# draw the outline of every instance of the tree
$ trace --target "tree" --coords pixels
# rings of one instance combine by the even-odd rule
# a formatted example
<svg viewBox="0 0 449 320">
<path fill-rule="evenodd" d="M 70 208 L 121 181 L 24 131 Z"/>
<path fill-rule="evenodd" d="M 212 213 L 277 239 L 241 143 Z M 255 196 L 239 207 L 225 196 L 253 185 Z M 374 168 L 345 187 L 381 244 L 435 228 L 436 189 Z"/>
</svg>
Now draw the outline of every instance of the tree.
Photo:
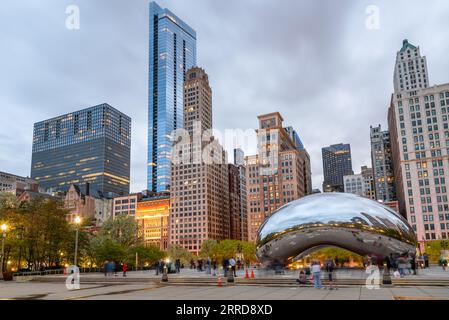
<svg viewBox="0 0 449 320">
<path fill-rule="evenodd" d="M 142 240 L 139 236 L 139 226 L 133 217 L 129 216 L 120 216 L 114 219 L 110 218 L 104 223 L 100 231 L 99 235 L 109 235 L 111 238 L 127 247 L 131 247 L 142 243 Z"/>
<path fill-rule="evenodd" d="M 216 258 L 216 249 L 218 242 L 215 240 L 209 239 L 207 240 L 206 240 L 202 243 L 200 255 L 201 258 L 212 258 L 212 259 Z"/>
<path fill-rule="evenodd" d="M 135 267 L 141 267 L 146 264 L 153 265 L 157 261 L 165 258 L 166 254 L 164 251 L 160 250 L 160 248 L 153 245 L 147 246 L 143 245 L 139 245 L 132 248 L 129 251 L 127 263 L 131 265 L 135 265 L 136 257 L 137 253 L 138 265 Z"/>
<path fill-rule="evenodd" d="M 109 261 L 115 261 L 119 262 L 124 261 L 127 257 L 127 248 L 121 243 L 115 240 L 109 235 L 100 234 L 90 239 L 90 245 L 96 264 L 100 266 L 104 264 L 104 262 Z"/>
<path fill-rule="evenodd" d="M 190 263 L 190 260 L 194 258 L 194 255 L 183 247 L 177 245 L 173 245 L 168 248 L 167 253 L 167 257 L 171 259 L 171 260 L 175 260 L 180 259 L 181 263 L 185 264 L 186 265 Z"/>
</svg>

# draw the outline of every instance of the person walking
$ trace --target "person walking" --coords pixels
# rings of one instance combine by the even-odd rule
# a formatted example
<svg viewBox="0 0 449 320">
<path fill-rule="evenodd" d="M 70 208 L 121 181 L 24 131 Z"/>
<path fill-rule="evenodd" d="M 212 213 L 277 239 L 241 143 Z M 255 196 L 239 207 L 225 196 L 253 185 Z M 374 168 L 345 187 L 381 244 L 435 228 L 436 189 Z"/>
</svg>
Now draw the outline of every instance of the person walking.
<svg viewBox="0 0 449 320">
<path fill-rule="evenodd" d="M 175 263 L 176 273 L 180 273 L 181 264 L 180 259 L 176 259 Z"/>
<path fill-rule="evenodd" d="M 104 264 L 103 269 L 104 267 L 104 274 L 106 278 L 108 274 L 108 262 L 107 260 Z"/>
<path fill-rule="evenodd" d="M 159 275 L 160 263 L 159 259 L 157 262 L 156 260 L 154 267 L 155 265 L 156 275 L 156 276 Z"/>
<path fill-rule="evenodd" d="M 423 254 L 424 264 L 424 268 L 429 268 L 429 258 L 427 253 L 425 253 Z"/>
<path fill-rule="evenodd" d="M 413 254 L 411 254 L 410 258 L 410 262 L 411 268 L 413 275 L 417 275 L 416 268 L 416 256 Z"/>
<path fill-rule="evenodd" d="M 313 276 L 314 284 L 314 288 L 316 289 L 320 289 L 322 288 L 321 279 L 321 267 L 319 262 L 317 261 L 313 261 L 311 267 L 311 271 Z"/>
<path fill-rule="evenodd" d="M 123 277 L 124 277 L 128 276 L 126 274 L 127 270 L 127 266 L 126 262 L 123 262 L 122 267 Z"/>
<path fill-rule="evenodd" d="M 232 259 L 229 259 L 229 264 L 233 273 L 234 277 L 238 277 L 236 275 L 236 260 L 234 258 L 230 258 Z"/>
<path fill-rule="evenodd" d="M 334 279 L 333 275 L 335 267 L 335 264 L 333 260 L 329 258 L 326 261 L 325 268 L 326 266 L 326 271 L 328 275 L 329 286 L 329 290 L 333 290 L 334 288 Z"/>
</svg>

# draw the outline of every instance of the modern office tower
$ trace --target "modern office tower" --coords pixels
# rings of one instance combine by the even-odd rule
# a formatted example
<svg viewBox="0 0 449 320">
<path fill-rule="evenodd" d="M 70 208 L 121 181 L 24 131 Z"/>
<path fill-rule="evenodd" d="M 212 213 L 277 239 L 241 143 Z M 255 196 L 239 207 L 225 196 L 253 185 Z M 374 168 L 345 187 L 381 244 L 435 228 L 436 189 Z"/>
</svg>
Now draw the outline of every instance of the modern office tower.
<svg viewBox="0 0 449 320">
<path fill-rule="evenodd" d="M 332 145 L 328 147 L 322 148 L 323 174 L 324 172 L 323 192 L 344 192 L 344 186 L 343 177 L 346 175 L 353 175 L 354 173 L 352 169 L 352 162 L 350 144 L 339 144 L 335 145 Z"/>
<path fill-rule="evenodd" d="M 170 219 L 169 244 L 174 245 L 179 245 L 196 254 L 200 252 L 202 243 L 208 239 L 220 240 L 230 238 L 229 185 L 227 155 L 220 143 L 211 135 L 212 123 L 212 94 L 207 75 L 203 69 L 193 68 L 187 72 L 184 87 L 184 127 L 190 136 L 173 146 L 173 161 L 171 174 L 172 184 L 170 195 Z"/>
<path fill-rule="evenodd" d="M 242 149 L 238 148 L 237 148 L 233 150 L 234 154 L 234 165 L 240 166 L 244 165 L 244 160 L 245 156 L 244 155 L 244 151 Z"/>
<path fill-rule="evenodd" d="M 296 148 L 300 149 L 304 149 L 304 146 L 300 138 L 298 133 L 294 130 L 294 128 L 290 126 L 286 128 L 287 133 L 291 136 L 290 137 L 293 141 L 296 147 Z"/>
<path fill-rule="evenodd" d="M 404 48 L 403 47 L 397 57 L 395 73 L 395 91 L 392 96 L 388 114 L 388 119 L 392 149 L 393 165 L 396 182 L 396 191 L 399 203 L 400 213 L 405 216 L 417 233 L 418 240 L 421 244 L 421 249 L 425 248 L 425 242 L 429 240 L 447 239 L 449 230 L 449 204 L 447 191 L 449 179 L 449 164 L 448 160 L 449 148 L 449 84 L 445 84 L 428 87 L 424 79 L 428 79 L 425 58 L 420 58 L 419 49 L 409 44 Z M 400 65 L 404 68 L 402 58 L 411 60 L 406 63 L 408 69 L 420 74 L 421 87 L 398 88 L 396 75 Z M 412 57 L 415 57 L 415 61 L 412 65 Z"/>
<path fill-rule="evenodd" d="M 149 87 L 148 142 L 148 190 L 155 192 L 170 190 L 170 178 L 172 142 L 170 136 L 174 130 L 182 128 L 183 122 L 183 85 L 187 70 L 196 65 L 196 32 L 178 17 L 169 10 L 161 8 L 157 3 L 151 1 L 150 6 L 149 47 Z"/>
<path fill-rule="evenodd" d="M 406 38 L 403 42 L 403 46 L 397 54 L 394 75 L 394 91 L 397 92 L 408 91 L 418 89 L 424 89 L 429 87 L 429 81 L 427 65 L 427 60 L 425 56 L 421 56 L 420 52 L 420 48 L 409 43 Z"/>
<path fill-rule="evenodd" d="M 311 184 L 310 159 L 306 149 L 299 149 L 292 138 L 288 129 L 282 126 L 283 119 L 279 112 L 259 116 L 259 129 L 256 130 L 258 142 L 258 155 L 245 157 L 246 176 L 249 240 L 254 242 L 258 230 L 263 221 L 279 208 L 287 203 L 312 193 Z"/>
<path fill-rule="evenodd" d="M 46 120 L 35 124 L 34 128 L 31 178 L 36 180 L 42 188 L 53 191 L 67 191 L 72 184 L 79 185 L 83 190 L 88 182 L 91 192 L 97 191 L 106 196 L 113 195 L 125 195 L 129 193 L 130 173 L 130 157 L 131 119 L 127 116 L 107 104 L 103 104 Z"/>
<path fill-rule="evenodd" d="M 135 218 L 138 223 L 146 245 L 153 245 L 158 247 L 162 250 L 166 250 L 168 247 L 169 219 L 170 197 L 168 193 L 161 193 L 157 194 L 153 194 L 148 197 L 141 198 L 137 203 Z"/>
<path fill-rule="evenodd" d="M 28 191 L 39 192 L 38 182 L 28 177 L 23 177 L 8 173 L 4 172 L 0 172 L 0 192 L 5 192 L 13 194 L 19 197 L 24 191 Z"/>
<path fill-rule="evenodd" d="M 370 127 L 371 151 L 372 165 L 374 172 L 376 199 L 385 202 L 397 201 L 396 195 L 394 174 L 391 148 L 390 135 L 388 131 L 382 131 L 381 124 L 377 127 Z"/>
<path fill-rule="evenodd" d="M 228 165 L 229 179 L 229 187 L 230 231 L 230 239 L 241 240 L 248 241 L 247 210 L 245 167 L 230 164 Z"/>
<path fill-rule="evenodd" d="M 343 177 L 344 181 L 344 193 L 350 193 L 355 194 L 366 198 L 375 199 L 374 184 L 373 170 L 365 166 L 361 167 L 361 174 L 347 175 Z"/>
</svg>

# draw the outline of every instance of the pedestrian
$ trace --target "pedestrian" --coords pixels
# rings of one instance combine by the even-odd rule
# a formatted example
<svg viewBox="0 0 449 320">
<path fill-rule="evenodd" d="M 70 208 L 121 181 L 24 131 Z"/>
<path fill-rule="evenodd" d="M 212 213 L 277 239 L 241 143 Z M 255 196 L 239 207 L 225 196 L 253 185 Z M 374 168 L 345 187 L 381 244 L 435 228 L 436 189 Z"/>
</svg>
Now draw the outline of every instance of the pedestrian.
<svg viewBox="0 0 449 320">
<path fill-rule="evenodd" d="M 232 259 L 229 259 L 229 264 L 231 268 L 232 274 L 233 272 L 234 277 L 238 277 L 236 275 L 236 260 L 234 258 L 230 258 Z"/>
<path fill-rule="evenodd" d="M 413 274 L 413 275 L 417 275 L 416 268 L 416 256 L 413 254 L 410 255 L 410 260 L 411 270 Z"/>
<path fill-rule="evenodd" d="M 424 268 L 429 268 L 429 258 L 427 254 L 428 253 L 424 253 L 423 257 L 424 261 Z"/>
<path fill-rule="evenodd" d="M 307 277 L 303 269 L 299 272 L 299 276 L 297 280 L 296 281 L 300 284 L 298 285 L 303 285 L 307 284 Z"/>
<path fill-rule="evenodd" d="M 176 269 L 176 273 L 180 273 L 181 264 L 180 259 L 176 259 L 175 264 Z"/>
<path fill-rule="evenodd" d="M 156 275 L 156 276 L 159 275 L 160 263 L 159 259 L 157 262 L 156 260 L 154 267 L 155 265 Z"/>
<path fill-rule="evenodd" d="M 325 268 L 326 266 L 326 271 L 328 275 L 329 286 L 329 290 L 333 290 L 334 288 L 334 282 L 333 275 L 335 267 L 335 264 L 333 260 L 329 258 L 326 261 Z"/>
<path fill-rule="evenodd" d="M 390 275 L 388 274 L 390 274 L 391 266 L 391 262 L 390 257 L 386 256 L 384 259 L 384 261 L 386 268 L 386 274 Z"/>
<path fill-rule="evenodd" d="M 311 271 L 313 276 L 314 286 L 315 289 L 320 289 L 322 288 L 321 279 L 321 269 L 320 262 L 316 261 L 313 261 L 311 267 Z"/>
<path fill-rule="evenodd" d="M 104 273 L 105 277 L 107 277 L 107 273 L 108 269 L 107 271 L 108 267 L 107 269 L 108 265 L 108 261 L 107 260 L 104 264 L 103 269 L 104 267 Z"/>
<path fill-rule="evenodd" d="M 128 276 L 126 274 L 127 270 L 127 266 L 126 262 L 123 262 L 122 267 L 123 277 L 124 277 Z"/>
</svg>

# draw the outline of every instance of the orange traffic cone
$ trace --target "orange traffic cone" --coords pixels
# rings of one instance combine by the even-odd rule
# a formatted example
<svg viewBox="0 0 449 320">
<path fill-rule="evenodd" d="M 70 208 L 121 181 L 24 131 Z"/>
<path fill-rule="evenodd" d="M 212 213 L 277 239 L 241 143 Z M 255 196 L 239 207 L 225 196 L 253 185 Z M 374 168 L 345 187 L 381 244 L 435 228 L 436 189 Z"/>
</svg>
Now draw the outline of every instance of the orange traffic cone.
<svg viewBox="0 0 449 320">
<path fill-rule="evenodd" d="M 254 271 L 253 269 L 251 272 L 251 278 L 254 279 L 255 278 Z"/>
<path fill-rule="evenodd" d="M 222 287 L 222 281 L 221 277 L 218 277 L 217 287 L 218 285 L 218 287 Z"/>
<path fill-rule="evenodd" d="M 245 279 L 249 279 L 249 276 L 248 269 L 246 269 Z"/>
</svg>

